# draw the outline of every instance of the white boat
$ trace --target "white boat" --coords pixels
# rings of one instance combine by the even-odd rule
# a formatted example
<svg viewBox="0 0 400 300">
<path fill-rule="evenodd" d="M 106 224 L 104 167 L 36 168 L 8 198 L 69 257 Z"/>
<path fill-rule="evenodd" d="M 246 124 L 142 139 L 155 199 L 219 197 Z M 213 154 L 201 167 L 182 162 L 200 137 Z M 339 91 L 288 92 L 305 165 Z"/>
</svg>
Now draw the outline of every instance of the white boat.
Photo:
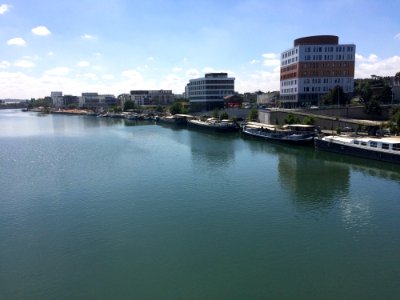
<svg viewBox="0 0 400 300">
<path fill-rule="evenodd" d="M 208 119 L 204 121 L 200 120 L 192 119 L 194 120 L 187 120 L 188 127 L 194 128 L 211 130 L 219 132 L 230 132 L 237 131 L 239 130 L 239 126 L 234 122 L 230 120 L 219 120 L 215 118 L 208 118 Z"/>
<path fill-rule="evenodd" d="M 315 139 L 315 145 L 317 149 L 326 151 L 355 156 L 394 163 L 400 163 L 400 137 L 396 136 L 388 137 L 372 137 L 344 135 L 333 135 Z"/>
</svg>

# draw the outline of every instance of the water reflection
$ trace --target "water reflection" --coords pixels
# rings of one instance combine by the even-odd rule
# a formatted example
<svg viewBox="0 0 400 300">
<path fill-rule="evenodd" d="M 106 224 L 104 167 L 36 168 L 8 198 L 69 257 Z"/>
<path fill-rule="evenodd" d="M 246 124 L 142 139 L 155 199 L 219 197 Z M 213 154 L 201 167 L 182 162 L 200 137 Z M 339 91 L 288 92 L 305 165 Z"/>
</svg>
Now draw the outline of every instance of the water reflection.
<svg viewBox="0 0 400 300">
<path fill-rule="evenodd" d="M 307 209 L 316 209 L 332 207 L 339 199 L 346 197 L 349 191 L 350 171 L 349 167 L 345 165 L 339 165 L 327 160 L 316 159 L 312 152 L 303 151 L 302 155 L 296 155 L 285 153 L 279 153 L 279 160 L 278 168 L 280 176 L 279 180 L 283 187 L 288 191 L 293 194 L 293 198 L 295 202 L 299 207 L 303 207 Z"/>
<path fill-rule="evenodd" d="M 195 166 L 195 169 L 201 170 L 214 171 L 227 167 L 234 161 L 235 155 L 235 140 L 236 134 L 217 133 L 211 132 L 191 131 L 189 140 L 191 148 L 192 161 Z"/>
</svg>

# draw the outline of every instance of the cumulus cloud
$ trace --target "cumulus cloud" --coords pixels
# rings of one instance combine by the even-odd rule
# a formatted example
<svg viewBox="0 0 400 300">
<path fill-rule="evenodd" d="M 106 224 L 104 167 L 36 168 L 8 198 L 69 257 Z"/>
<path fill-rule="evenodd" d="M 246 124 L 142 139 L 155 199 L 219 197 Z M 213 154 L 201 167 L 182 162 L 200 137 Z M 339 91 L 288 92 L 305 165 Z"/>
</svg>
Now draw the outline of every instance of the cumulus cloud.
<svg viewBox="0 0 400 300">
<path fill-rule="evenodd" d="M 394 76 L 400 69 L 400 56 L 395 56 L 383 59 L 378 58 L 376 55 L 372 54 L 367 57 L 369 58 L 364 58 L 356 60 L 355 74 L 355 78 L 368 78 L 372 75 L 385 76 Z"/>
<path fill-rule="evenodd" d="M 280 65 L 279 55 L 274 53 L 266 53 L 262 55 L 264 59 L 263 64 L 264 66 L 271 67 Z"/>
<path fill-rule="evenodd" d="M 26 42 L 23 38 L 17 37 L 15 38 L 13 38 L 7 41 L 7 45 L 16 46 L 26 46 Z"/>
<path fill-rule="evenodd" d="M 111 74 L 106 74 L 102 76 L 102 79 L 105 80 L 113 80 L 114 78 L 115 77 Z"/>
<path fill-rule="evenodd" d="M 205 73 L 212 73 L 217 71 L 213 68 L 211 67 L 210 67 L 206 67 L 202 69 L 202 72 Z"/>
<path fill-rule="evenodd" d="M 82 39 L 89 40 L 94 40 L 98 38 L 94 36 L 89 34 L 85 34 L 81 36 Z"/>
<path fill-rule="evenodd" d="M 193 69 L 189 69 L 186 71 L 186 75 L 193 78 L 198 77 L 199 77 L 200 73 L 197 69 L 195 69 L 191 68 Z"/>
<path fill-rule="evenodd" d="M 86 67 L 90 66 L 90 63 L 86 61 L 79 61 L 77 64 L 78 67 Z"/>
<path fill-rule="evenodd" d="M 0 64 L 0 69 L 5 69 L 9 67 L 11 65 L 10 62 L 6 61 L 1 61 Z"/>
<path fill-rule="evenodd" d="M 32 62 L 27 60 L 19 60 L 14 63 L 14 66 L 22 68 L 31 68 L 35 66 L 36 65 Z"/>
<path fill-rule="evenodd" d="M 10 8 L 10 5 L 5 4 L 1 4 L 0 7 L 0 15 L 2 15 L 7 12 Z"/>
<path fill-rule="evenodd" d="M 275 68 L 273 72 L 261 71 L 257 71 L 251 74 L 246 75 L 242 76 L 237 76 L 235 82 L 235 89 L 240 92 L 254 92 L 260 90 L 265 92 L 270 91 L 275 91 L 279 90 L 280 84 L 280 74 L 279 68 Z"/>
<path fill-rule="evenodd" d="M 171 70 L 174 72 L 178 72 L 182 71 L 182 68 L 178 67 L 175 67 Z"/>
<path fill-rule="evenodd" d="M 250 64 L 256 64 L 260 63 L 260 61 L 255 59 L 254 59 L 250 61 Z"/>
<path fill-rule="evenodd" d="M 67 67 L 57 67 L 50 69 L 46 71 L 45 70 L 45 75 L 54 76 L 64 76 L 68 75 L 71 71 L 71 69 Z"/>
<path fill-rule="evenodd" d="M 48 27 L 43 26 L 39 26 L 34 28 L 33 27 L 32 32 L 33 34 L 41 36 L 46 36 L 51 34 L 51 32 L 46 28 Z"/>
</svg>

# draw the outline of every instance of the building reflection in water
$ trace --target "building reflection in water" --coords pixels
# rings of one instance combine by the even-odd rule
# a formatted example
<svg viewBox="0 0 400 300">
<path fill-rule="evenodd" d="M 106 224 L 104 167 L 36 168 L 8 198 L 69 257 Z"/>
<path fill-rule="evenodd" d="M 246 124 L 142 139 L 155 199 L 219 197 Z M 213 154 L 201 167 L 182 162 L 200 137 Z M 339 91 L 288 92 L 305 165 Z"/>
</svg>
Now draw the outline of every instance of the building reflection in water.
<svg viewBox="0 0 400 300">
<path fill-rule="evenodd" d="M 200 131 L 192 131 L 190 135 L 190 140 L 192 159 L 195 171 L 198 170 L 204 172 L 217 172 L 230 166 L 234 160 L 235 156 L 235 146 L 236 134 L 220 134 L 212 132 Z"/>
<path fill-rule="evenodd" d="M 279 174 L 279 180 L 285 190 L 291 193 L 296 204 L 299 208 L 310 209 L 330 208 L 336 204 L 334 203 L 346 197 L 349 191 L 350 173 L 350 168 L 343 164 L 337 164 L 332 161 L 318 159 L 314 156 L 314 152 L 306 151 L 297 155 L 286 153 L 280 153 L 278 166 Z"/>
</svg>

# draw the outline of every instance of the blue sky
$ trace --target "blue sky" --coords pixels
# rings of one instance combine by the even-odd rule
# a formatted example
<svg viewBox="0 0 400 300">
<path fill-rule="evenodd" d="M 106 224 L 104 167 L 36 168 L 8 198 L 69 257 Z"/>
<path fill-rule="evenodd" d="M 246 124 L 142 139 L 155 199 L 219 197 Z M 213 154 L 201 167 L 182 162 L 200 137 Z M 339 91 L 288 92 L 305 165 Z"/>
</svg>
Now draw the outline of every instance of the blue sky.
<svg viewBox="0 0 400 300">
<path fill-rule="evenodd" d="M 340 43 L 356 43 L 356 77 L 369 77 L 373 74 L 391 76 L 400 70 L 400 2 L 395 0 L 380 1 L 358 0 L 312 1 L 212 0 L 193 1 L 111 0 L 50 1 L 0 0 L 0 98 L 26 98 L 47 96 L 52 91 L 61 91 L 65 94 L 79 95 L 83 92 L 97 92 L 117 95 L 135 89 L 172 89 L 174 93 L 182 93 L 189 79 L 203 76 L 208 71 L 227 71 L 229 75 L 236 78 L 235 89 L 240 92 L 270 91 L 279 89 L 279 53 L 293 46 L 293 40 L 304 36 L 326 34 L 338 35 Z"/>
</svg>

